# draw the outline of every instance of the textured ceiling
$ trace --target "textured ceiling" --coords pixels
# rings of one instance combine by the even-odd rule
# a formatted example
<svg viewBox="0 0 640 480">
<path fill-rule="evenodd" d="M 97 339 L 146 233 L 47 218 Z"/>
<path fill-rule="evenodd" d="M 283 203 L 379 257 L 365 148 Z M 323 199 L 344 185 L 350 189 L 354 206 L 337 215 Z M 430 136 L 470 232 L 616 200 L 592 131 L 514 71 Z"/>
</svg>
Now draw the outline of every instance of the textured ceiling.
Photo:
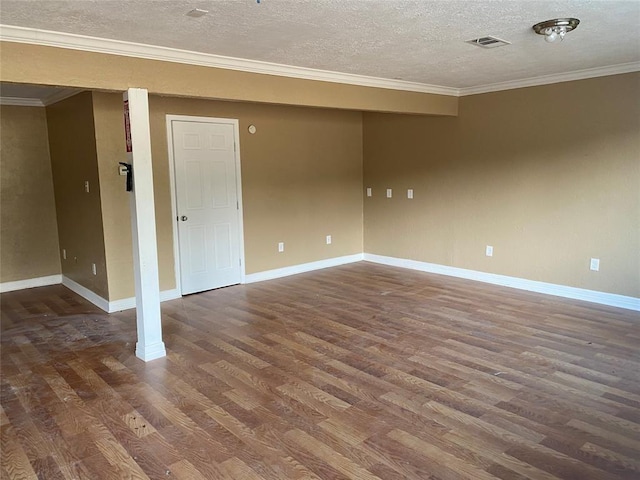
<svg viewBox="0 0 640 480">
<path fill-rule="evenodd" d="M 54 88 L 42 86 L 24 85 L 19 85 L 0 83 L 0 96 L 7 98 L 15 98 L 17 97 L 27 99 L 36 99 L 40 100 L 52 95 L 68 91 L 67 89 Z"/>
<path fill-rule="evenodd" d="M 640 61 L 640 1 L 504 0 L 469 1 L 393 0 L 263 0 L 194 1 L 104 0 L 55 1 L 51 0 L 1 0 L 0 5 L 0 22 L 4 24 L 99 37 L 296 66 L 458 88 L 465 88 Z M 568 16 L 580 18 L 582 24 L 563 41 L 549 44 L 531 30 L 533 24 L 548 19 Z M 513 45 L 492 49 L 482 49 L 464 42 L 488 34 L 510 41 Z M 199 18 L 185 16 L 193 8 L 207 9 L 211 13 Z"/>
</svg>

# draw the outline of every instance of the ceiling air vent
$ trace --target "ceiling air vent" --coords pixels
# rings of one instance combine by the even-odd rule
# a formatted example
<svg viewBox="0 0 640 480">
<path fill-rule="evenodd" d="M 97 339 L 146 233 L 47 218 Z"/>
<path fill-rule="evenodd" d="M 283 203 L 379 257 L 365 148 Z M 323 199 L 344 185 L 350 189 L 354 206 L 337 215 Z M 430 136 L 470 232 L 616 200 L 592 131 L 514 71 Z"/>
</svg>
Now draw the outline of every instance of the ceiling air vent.
<svg viewBox="0 0 640 480">
<path fill-rule="evenodd" d="M 475 39 L 465 42 L 484 48 L 494 48 L 511 44 L 511 43 L 493 36 L 486 36 Z"/>
</svg>

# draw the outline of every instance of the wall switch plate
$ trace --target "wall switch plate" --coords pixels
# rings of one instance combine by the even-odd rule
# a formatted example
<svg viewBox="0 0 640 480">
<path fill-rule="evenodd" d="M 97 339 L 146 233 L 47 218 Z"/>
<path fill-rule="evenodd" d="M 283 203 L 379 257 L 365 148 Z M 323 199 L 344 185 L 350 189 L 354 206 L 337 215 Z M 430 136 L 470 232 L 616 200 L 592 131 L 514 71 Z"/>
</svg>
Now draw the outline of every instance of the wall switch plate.
<svg viewBox="0 0 640 480">
<path fill-rule="evenodd" d="M 408 189 L 407 192 L 407 197 L 408 199 L 412 199 L 414 198 L 413 195 L 414 194 L 413 189 Z"/>
<path fill-rule="evenodd" d="M 386 190 L 386 194 L 387 198 L 392 198 L 392 188 L 391 190 L 390 188 Z"/>
<path fill-rule="evenodd" d="M 97 275 L 97 270 L 96 265 L 94 262 L 92 265 L 92 271 L 93 275 Z"/>
<path fill-rule="evenodd" d="M 282 253 L 283 251 L 284 253 L 284 242 L 279 242 L 278 245 L 278 252 Z"/>
<path fill-rule="evenodd" d="M 326 238 L 326 244 L 329 245 L 332 243 L 332 237 L 331 235 L 327 235 Z"/>
<path fill-rule="evenodd" d="M 492 257 L 493 255 L 493 246 L 491 246 L 487 245 L 486 248 L 486 252 L 485 252 L 487 257 Z"/>
<path fill-rule="evenodd" d="M 596 258 L 591 258 L 590 261 L 590 270 L 595 271 L 599 271 L 599 265 L 600 259 Z"/>
<path fill-rule="evenodd" d="M 62 249 L 63 259 L 66 260 L 67 258 L 67 256 L 66 249 Z"/>
<path fill-rule="evenodd" d="M 366 193 L 367 197 L 372 197 L 372 188 L 368 187 L 366 190 Z"/>
<path fill-rule="evenodd" d="M 89 193 L 90 189 L 89 186 L 89 181 L 85 181 L 84 184 L 85 192 L 88 193 Z"/>
<path fill-rule="evenodd" d="M 118 171 L 120 176 L 126 176 L 127 174 L 127 167 L 123 165 L 119 165 L 118 167 Z"/>
</svg>

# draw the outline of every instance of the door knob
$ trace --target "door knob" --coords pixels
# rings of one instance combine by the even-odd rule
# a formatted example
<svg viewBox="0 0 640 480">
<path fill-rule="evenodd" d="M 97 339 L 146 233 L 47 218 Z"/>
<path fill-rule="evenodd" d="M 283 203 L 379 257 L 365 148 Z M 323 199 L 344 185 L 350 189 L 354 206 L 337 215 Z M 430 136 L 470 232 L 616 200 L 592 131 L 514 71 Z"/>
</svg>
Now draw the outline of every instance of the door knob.
<svg viewBox="0 0 640 480">
<path fill-rule="evenodd" d="M 183 216 L 180 217 L 181 221 L 183 221 L 183 222 L 188 220 L 188 217 L 183 215 Z"/>
</svg>

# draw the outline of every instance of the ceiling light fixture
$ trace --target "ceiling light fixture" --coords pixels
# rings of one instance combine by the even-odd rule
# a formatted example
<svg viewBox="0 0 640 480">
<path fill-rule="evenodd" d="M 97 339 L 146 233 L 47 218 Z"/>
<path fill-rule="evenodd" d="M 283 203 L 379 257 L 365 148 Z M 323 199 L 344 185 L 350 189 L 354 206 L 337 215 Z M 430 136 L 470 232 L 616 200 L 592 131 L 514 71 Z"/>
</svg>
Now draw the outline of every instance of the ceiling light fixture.
<svg viewBox="0 0 640 480">
<path fill-rule="evenodd" d="M 579 24 L 581 20 L 574 18 L 559 18 L 538 23 L 532 27 L 536 33 L 545 36 L 545 41 L 550 42 L 556 41 L 558 37 L 562 41 L 567 33 L 575 29 Z"/>
</svg>

